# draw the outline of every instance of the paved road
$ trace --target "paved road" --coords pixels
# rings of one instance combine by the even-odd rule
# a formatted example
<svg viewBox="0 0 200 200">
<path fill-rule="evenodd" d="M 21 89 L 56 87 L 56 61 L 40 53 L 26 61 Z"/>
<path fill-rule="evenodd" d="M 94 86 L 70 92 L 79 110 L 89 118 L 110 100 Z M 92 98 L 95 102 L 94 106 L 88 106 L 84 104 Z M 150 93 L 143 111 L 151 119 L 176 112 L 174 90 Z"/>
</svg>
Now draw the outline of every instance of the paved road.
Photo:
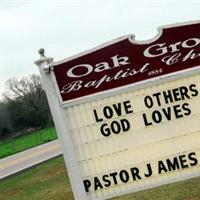
<svg viewBox="0 0 200 200">
<path fill-rule="evenodd" d="M 5 158 L 0 160 L 0 179 L 1 179 L 16 173 L 33 166 L 43 162 L 47 160 L 55 157 L 62 154 L 60 147 L 59 139 L 36 147 L 30 149 Z"/>
</svg>

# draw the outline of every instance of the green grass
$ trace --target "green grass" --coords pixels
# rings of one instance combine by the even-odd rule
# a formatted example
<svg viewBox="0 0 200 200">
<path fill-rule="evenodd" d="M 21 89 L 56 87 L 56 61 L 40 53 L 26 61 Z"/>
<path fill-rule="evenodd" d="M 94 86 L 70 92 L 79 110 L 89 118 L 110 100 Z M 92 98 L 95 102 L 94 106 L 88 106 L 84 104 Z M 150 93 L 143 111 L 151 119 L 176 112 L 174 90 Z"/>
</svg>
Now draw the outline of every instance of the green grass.
<svg viewBox="0 0 200 200">
<path fill-rule="evenodd" d="M 74 200 L 66 170 L 65 169 L 63 158 L 62 156 L 51 160 L 26 171 L 21 174 L 11 177 L 6 179 L 1 182 L 0 193 L 0 199 L 3 200 L 61 200 Z M 195 178 L 189 180 L 156 188 L 116 198 L 113 198 L 113 200 L 200 200 L 200 178 Z"/>
<path fill-rule="evenodd" d="M 32 132 L 30 133 L 14 139 L 10 139 L 3 142 L 1 140 L 0 145 L 0 158 L 3 158 L 10 155 L 20 152 L 38 145 L 51 141 L 57 138 L 57 136 L 56 131 L 54 127 L 50 127 L 38 131 Z"/>
<path fill-rule="evenodd" d="M 68 199 L 72 200 L 73 198 L 68 177 L 65 168 L 62 155 L 59 157 L 54 159 L 40 165 L 39 165 L 32 169 L 30 169 L 22 174 L 6 179 L 1 182 L 0 193 L 0 199 L 3 200 L 55 200 Z"/>
</svg>

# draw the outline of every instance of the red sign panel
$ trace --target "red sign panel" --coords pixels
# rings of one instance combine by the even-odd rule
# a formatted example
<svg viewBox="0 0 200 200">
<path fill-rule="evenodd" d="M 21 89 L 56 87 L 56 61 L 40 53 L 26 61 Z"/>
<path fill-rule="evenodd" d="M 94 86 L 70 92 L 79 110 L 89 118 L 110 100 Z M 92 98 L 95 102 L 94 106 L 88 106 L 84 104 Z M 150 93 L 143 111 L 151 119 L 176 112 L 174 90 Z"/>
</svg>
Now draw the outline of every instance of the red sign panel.
<svg viewBox="0 0 200 200">
<path fill-rule="evenodd" d="M 175 72 L 200 66 L 200 22 L 192 24 L 184 24 L 180 26 L 167 27 L 162 30 L 162 35 L 158 38 L 149 42 L 143 43 L 138 43 L 133 40 L 131 36 L 122 38 L 111 44 L 105 45 L 87 53 L 61 63 L 57 63 L 54 67 L 55 78 L 63 101 L 71 100 L 107 90 L 112 89 L 157 77 L 169 74 Z"/>
</svg>

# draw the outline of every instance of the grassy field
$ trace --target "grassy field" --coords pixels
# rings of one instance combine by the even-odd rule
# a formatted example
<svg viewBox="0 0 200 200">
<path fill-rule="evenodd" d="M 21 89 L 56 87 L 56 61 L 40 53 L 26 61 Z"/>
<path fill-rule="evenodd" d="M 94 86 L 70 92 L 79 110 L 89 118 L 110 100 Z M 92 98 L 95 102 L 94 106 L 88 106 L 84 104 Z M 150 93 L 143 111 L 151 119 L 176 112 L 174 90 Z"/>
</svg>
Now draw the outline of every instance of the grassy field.
<svg viewBox="0 0 200 200">
<path fill-rule="evenodd" d="M 10 139 L 3 142 L 1 140 L 0 145 L 0 158 L 4 158 L 5 157 L 21 151 L 23 151 L 32 147 L 48 142 L 53 140 L 57 138 L 57 136 L 56 131 L 54 127 L 50 127 L 38 131 L 32 132 L 23 136 L 14 139 Z"/>
<path fill-rule="evenodd" d="M 62 155 L 59 157 L 54 159 L 26 171 L 19 175 L 14 176 L 1 181 L 0 194 L 0 199 L 3 200 L 61 200 L 74 200 L 72 193 L 68 177 L 65 168 Z M 121 197 L 115 198 L 113 200 L 200 200 L 200 178 L 196 178 L 190 180 L 156 188 L 149 190 L 139 192 Z"/>
</svg>

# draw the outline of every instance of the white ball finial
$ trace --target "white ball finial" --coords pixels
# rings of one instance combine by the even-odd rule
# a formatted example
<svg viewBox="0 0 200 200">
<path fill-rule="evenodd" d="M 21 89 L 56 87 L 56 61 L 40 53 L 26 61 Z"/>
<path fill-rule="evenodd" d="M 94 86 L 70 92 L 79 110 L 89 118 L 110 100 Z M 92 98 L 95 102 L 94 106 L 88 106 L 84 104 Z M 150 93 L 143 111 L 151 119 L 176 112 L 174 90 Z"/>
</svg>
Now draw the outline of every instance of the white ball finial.
<svg viewBox="0 0 200 200">
<path fill-rule="evenodd" d="M 39 55 L 40 53 L 41 58 L 44 57 L 45 57 L 45 49 L 41 48 L 38 50 Z"/>
</svg>

